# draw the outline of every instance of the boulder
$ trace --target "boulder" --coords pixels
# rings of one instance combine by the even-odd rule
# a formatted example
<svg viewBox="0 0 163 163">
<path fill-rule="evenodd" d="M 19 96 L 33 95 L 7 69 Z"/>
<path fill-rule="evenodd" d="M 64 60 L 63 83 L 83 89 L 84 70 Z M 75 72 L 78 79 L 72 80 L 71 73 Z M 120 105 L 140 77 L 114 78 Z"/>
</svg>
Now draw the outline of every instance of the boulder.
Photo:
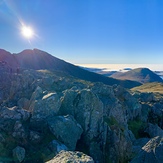
<svg viewBox="0 0 163 163">
<path fill-rule="evenodd" d="M 65 145 L 57 140 L 52 140 L 48 145 L 42 152 L 44 156 L 43 161 L 44 162 L 48 161 L 49 160 L 53 159 L 53 157 L 55 157 L 60 151 L 65 150 L 67 151 L 68 149 Z"/>
<path fill-rule="evenodd" d="M 50 130 L 58 140 L 64 144 L 71 150 L 75 150 L 76 144 L 78 139 L 80 139 L 80 137 L 83 131 L 82 127 L 80 126 L 72 116 L 68 115 L 66 116 L 55 116 L 48 119 L 48 123 Z"/>
<path fill-rule="evenodd" d="M 25 149 L 23 147 L 17 146 L 17 147 L 13 149 L 13 155 L 14 161 L 19 163 L 23 161 L 25 157 Z"/>
<path fill-rule="evenodd" d="M 82 89 L 78 94 L 74 102 L 75 108 L 75 114 L 74 116 L 77 121 L 82 127 L 84 130 L 84 134 L 87 138 L 86 138 L 88 142 L 92 140 L 93 138 L 98 136 L 100 131 L 99 130 L 99 125 L 103 124 L 102 123 L 103 117 L 103 105 L 101 101 L 99 99 L 91 90 L 87 89 Z M 87 132 L 87 135 L 85 135 L 86 134 Z"/>
<path fill-rule="evenodd" d="M 69 162 L 74 163 L 94 163 L 93 159 L 89 156 L 88 156 L 85 154 L 81 152 L 64 151 L 62 151 L 51 160 L 45 163 L 64 163 L 62 162 L 67 163 L 71 163 Z"/>
<path fill-rule="evenodd" d="M 67 89 L 69 90 L 65 90 L 63 93 L 63 97 L 61 99 L 61 106 L 59 110 L 59 114 L 63 115 L 67 115 L 68 114 L 74 116 L 75 112 L 75 110 L 74 101 L 78 93 L 78 91 L 71 89 Z"/>
<path fill-rule="evenodd" d="M 50 150 L 56 155 L 57 154 L 62 150 L 66 150 L 67 152 L 68 149 L 65 145 L 60 142 L 56 140 L 54 140 L 50 142 L 49 145 Z"/>
<path fill-rule="evenodd" d="M 40 99 L 36 100 L 35 99 L 34 104 L 32 101 L 33 106 L 31 107 L 33 107 L 32 112 L 32 116 L 31 120 L 40 120 L 45 119 L 49 116 L 52 116 L 57 114 L 59 110 L 60 106 L 61 105 L 60 100 L 57 94 L 58 93 L 49 93 L 45 95 Z"/>
<path fill-rule="evenodd" d="M 141 138 L 137 139 L 133 142 L 132 151 L 133 154 L 132 155 L 134 156 L 138 154 L 141 150 L 144 145 L 151 139 L 149 138 Z"/>
<path fill-rule="evenodd" d="M 162 156 L 163 150 L 163 138 L 158 136 L 153 138 L 149 141 L 148 141 L 146 145 L 142 147 L 141 151 L 138 154 L 130 163 L 162 163 L 163 161 L 163 154 Z"/>
<path fill-rule="evenodd" d="M 158 136 L 163 137 L 163 130 L 156 124 L 154 124 L 148 123 L 148 125 L 144 132 L 148 134 L 150 138 L 152 138 Z"/>
<path fill-rule="evenodd" d="M 75 114 L 74 116 L 78 123 L 82 126 L 83 130 L 84 130 L 80 141 L 78 145 L 78 150 L 86 150 L 89 155 L 95 159 L 93 160 L 101 161 L 103 160 L 102 151 L 101 145 L 102 147 L 104 143 L 105 145 L 105 140 L 101 140 L 103 139 L 103 133 L 105 133 L 103 123 L 103 104 L 97 95 L 96 95 L 89 89 L 84 89 L 80 91 L 79 92 L 77 96 L 74 101 L 75 110 Z"/>
</svg>

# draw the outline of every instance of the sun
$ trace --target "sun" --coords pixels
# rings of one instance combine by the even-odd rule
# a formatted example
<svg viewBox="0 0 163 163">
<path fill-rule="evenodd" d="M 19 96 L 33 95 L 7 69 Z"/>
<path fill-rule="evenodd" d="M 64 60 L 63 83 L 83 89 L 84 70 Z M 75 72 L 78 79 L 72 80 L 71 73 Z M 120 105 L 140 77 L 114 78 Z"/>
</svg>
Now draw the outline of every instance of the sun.
<svg viewBox="0 0 163 163">
<path fill-rule="evenodd" d="M 34 32 L 32 28 L 28 26 L 22 26 L 21 31 L 22 35 L 27 38 L 28 38 L 28 39 L 33 37 L 34 36 Z"/>
</svg>

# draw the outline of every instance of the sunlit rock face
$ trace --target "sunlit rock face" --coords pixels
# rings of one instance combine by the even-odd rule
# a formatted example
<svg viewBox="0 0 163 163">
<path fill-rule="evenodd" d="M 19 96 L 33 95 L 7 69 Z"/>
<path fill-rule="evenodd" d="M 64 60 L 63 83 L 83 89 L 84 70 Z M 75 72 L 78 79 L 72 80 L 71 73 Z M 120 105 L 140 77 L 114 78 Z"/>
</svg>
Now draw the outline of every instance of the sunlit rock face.
<svg viewBox="0 0 163 163">
<path fill-rule="evenodd" d="M 79 163 L 94 163 L 93 159 L 89 156 L 88 156 L 81 152 L 64 151 L 63 151 L 60 152 L 60 153 L 51 160 L 45 163 L 53 163 L 64 162 Z"/>
</svg>

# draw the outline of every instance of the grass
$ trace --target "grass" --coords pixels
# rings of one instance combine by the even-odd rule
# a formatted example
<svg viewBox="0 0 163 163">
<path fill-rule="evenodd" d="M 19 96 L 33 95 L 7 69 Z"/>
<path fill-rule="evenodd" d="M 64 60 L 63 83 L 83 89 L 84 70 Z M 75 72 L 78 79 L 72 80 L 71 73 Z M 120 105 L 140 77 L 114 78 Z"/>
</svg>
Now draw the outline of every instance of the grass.
<svg viewBox="0 0 163 163">
<path fill-rule="evenodd" d="M 129 121 L 128 124 L 128 128 L 132 131 L 134 135 L 137 139 L 141 137 L 141 132 L 145 126 L 145 123 L 140 120 L 131 120 L 133 121 Z"/>
<path fill-rule="evenodd" d="M 147 92 L 150 92 L 163 94 L 163 83 L 151 82 L 153 83 L 147 83 L 137 87 L 132 88 L 131 91 Z"/>
</svg>

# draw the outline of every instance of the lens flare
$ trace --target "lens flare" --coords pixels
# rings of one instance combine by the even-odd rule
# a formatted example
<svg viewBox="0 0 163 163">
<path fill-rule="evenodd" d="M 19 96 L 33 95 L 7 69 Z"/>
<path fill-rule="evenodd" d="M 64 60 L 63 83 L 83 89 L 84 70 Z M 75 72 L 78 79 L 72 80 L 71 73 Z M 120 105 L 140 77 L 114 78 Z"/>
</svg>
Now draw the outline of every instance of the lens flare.
<svg viewBox="0 0 163 163">
<path fill-rule="evenodd" d="M 22 26 L 21 31 L 21 32 L 24 37 L 28 38 L 28 39 L 33 37 L 34 33 L 34 32 L 31 27 L 26 26 Z"/>
</svg>

